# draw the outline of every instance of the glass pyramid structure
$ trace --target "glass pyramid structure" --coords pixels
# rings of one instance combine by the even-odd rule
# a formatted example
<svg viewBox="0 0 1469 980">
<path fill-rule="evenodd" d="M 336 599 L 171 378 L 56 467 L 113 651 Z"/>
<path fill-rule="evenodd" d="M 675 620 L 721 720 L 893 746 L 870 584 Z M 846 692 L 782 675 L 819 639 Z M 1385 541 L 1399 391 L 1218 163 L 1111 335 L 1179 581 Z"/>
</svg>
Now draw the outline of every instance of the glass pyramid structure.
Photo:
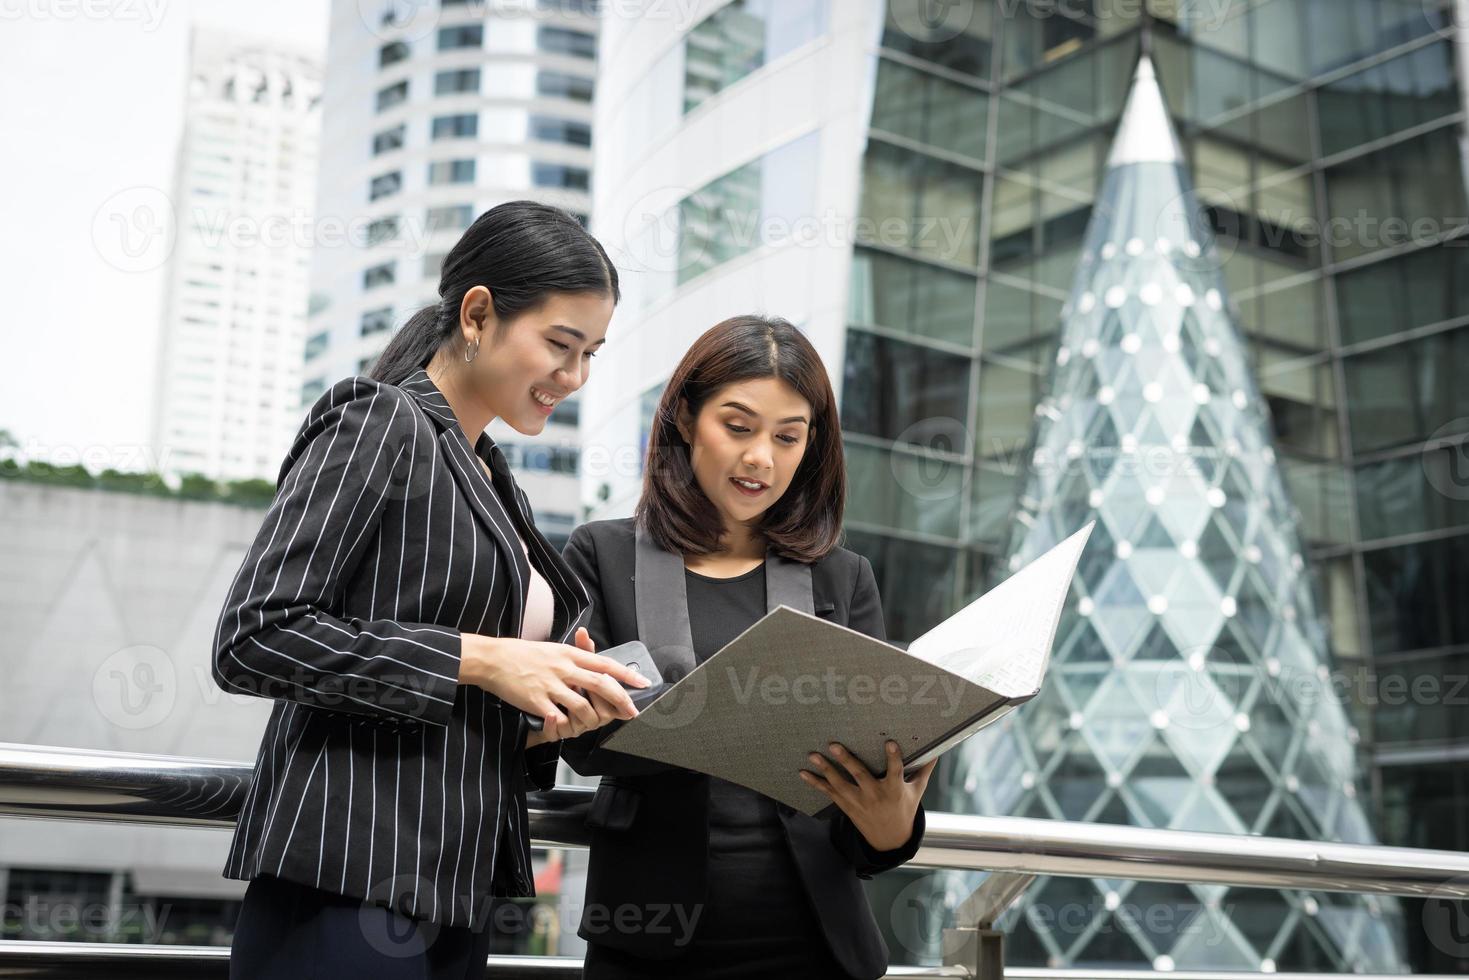
<svg viewBox="0 0 1469 980">
<path fill-rule="evenodd" d="M 1027 563 L 1091 520 L 1098 518 L 1056 638 L 1051 669 L 1041 696 L 957 749 L 945 805 L 957 811 L 1360 843 L 1374 840 L 1356 792 L 1356 736 L 1329 680 L 1330 655 L 1289 500 L 1273 453 L 1270 423 L 1226 295 L 1213 238 L 1204 222 L 1150 61 L 1144 56 L 1123 114 L 1067 305 L 1046 394 L 1036 410 L 1030 459 L 1007 552 L 1011 570 Z M 1059 877 L 1039 880 L 1006 916 L 1009 962 L 1060 967 L 1123 965 L 1195 969 L 1403 972 L 1398 904 L 1379 897 Z M 947 898 L 966 895 L 973 878 L 943 881 Z"/>
</svg>

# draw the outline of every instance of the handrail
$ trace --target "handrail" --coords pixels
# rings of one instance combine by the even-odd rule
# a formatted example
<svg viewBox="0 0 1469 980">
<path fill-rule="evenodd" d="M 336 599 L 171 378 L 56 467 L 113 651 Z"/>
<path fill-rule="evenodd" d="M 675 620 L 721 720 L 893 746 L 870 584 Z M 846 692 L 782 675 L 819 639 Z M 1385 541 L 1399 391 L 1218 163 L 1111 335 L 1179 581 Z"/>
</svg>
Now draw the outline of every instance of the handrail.
<svg viewBox="0 0 1469 980">
<path fill-rule="evenodd" d="M 986 817 L 929 812 L 925 842 L 910 865 L 1019 873 L 1400 895 L 1469 898 L 1469 853 L 1372 845 L 1359 845 L 1007 817 Z M 248 785 L 252 767 L 239 763 L 5 743 L 0 743 L 0 815 L 231 828 Z M 565 786 L 528 794 L 533 841 L 545 846 L 584 847 L 589 841 L 583 822 L 591 788 Z"/>
<path fill-rule="evenodd" d="M 103 975 L 116 980 L 172 980 L 228 980 L 230 948 L 224 947 L 28 941 L 0 941 L 0 978 L 23 977 L 27 980 L 71 980 L 82 975 Z M 583 962 L 580 957 L 511 955 L 497 954 L 490 957 L 493 980 L 549 980 L 553 978 L 581 978 Z M 885 977 L 906 980 L 967 980 L 973 974 L 962 966 L 911 967 L 891 966 Z"/>
</svg>

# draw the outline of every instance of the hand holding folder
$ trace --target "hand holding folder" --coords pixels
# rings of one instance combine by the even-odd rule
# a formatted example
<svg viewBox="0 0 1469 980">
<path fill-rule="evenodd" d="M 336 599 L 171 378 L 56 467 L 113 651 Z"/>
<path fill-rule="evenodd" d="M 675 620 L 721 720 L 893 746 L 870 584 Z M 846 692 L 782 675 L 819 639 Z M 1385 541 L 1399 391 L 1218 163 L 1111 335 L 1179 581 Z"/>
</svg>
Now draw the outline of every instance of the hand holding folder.
<svg viewBox="0 0 1469 980">
<path fill-rule="evenodd" d="M 636 718 L 616 726 L 601 744 L 606 749 L 695 770 L 746 786 L 811 815 L 831 806 L 826 796 L 801 781 L 797 771 L 810 765 L 807 755 L 837 741 L 860 758 L 876 776 L 885 770 L 884 742 L 892 738 L 900 744 L 905 773 L 910 773 L 1039 693 L 1067 593 L 1093 521 L 904 649 L 785 606 L 778 607 L 674 684 L 648 688 Z"/>
</svg>

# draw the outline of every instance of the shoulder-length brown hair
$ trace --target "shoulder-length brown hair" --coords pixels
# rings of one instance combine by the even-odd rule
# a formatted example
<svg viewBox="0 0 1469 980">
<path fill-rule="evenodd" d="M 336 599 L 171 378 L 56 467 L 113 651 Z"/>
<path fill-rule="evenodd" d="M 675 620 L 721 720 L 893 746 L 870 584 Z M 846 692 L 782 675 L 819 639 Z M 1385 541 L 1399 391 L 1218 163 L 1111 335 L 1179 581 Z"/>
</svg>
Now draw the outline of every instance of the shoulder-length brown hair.
<svg viewBox="0 0 1469 980">
<path fill-rule="evenodd" d="M 676 427 L 681 401 L 695 418 L 709 398 L 725 386 L 753 379 L 777 378 L 787 383 L 813 407 L 807 449 L 785 494 L 762 515 L 757 529 L 780 556 L 804 562 L 815 562 L 837 545 L 841 533 L 846 493 L 845 466 L 838 413 L 830 381 L 817 351 L 806 337 L 785 319 L 742 314 L 721 322 L 699 337 L 682 359 L 663 392 L 654 417 L 646 453 L 643 488 L 634 518 L 666 552 L 703 555 L 717 550 L 724 525 L 714 505 L 697 484 L 690 463 L 690 447 Z"/>
</svg>

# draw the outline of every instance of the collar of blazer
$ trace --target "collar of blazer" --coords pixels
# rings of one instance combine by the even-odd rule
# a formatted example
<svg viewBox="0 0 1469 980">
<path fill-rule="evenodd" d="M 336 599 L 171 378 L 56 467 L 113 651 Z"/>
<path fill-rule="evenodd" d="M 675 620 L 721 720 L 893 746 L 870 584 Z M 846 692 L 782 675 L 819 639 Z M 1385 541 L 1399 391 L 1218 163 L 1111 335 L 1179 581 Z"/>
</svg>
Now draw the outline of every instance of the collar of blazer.
<svg viewBox="0 0 1469 980">
<path fill-rule="evenodd" d="M 635 527 L 634 586 L 638 636 L 648 648 L 664 681 L 676 682 L 694 669 L 696 659 L 692 639 L 683 556 L 663 550 L 642 527 Z M 784 605 L 814 616 L 813 574 L 810 565 L 784 558 L 768 547 L 765 564 L 766 602 L 767 614 Z"/>
<path fill-rule="evenodd" d="M 552 635 L 565 643 L 591 604 L 584 587 L 536 528 L 528 500 L 516 483 L 503 453 L 486 431 L 482 433 L 472 448 L 448 401 L 422 367 L 397 386 L 409 393 L 439 429 L 439 444 L 453 474 L 478 521 L 495 540 L 515 579 L 517 599 L 508 626 L 508 635 L 520 636 L 529 584 L 530 567 L 517 539 L 517 532 L 537 557 L 537 562 L 557 601 Z M 483 459 L 495 476 L 492 482 L 475 458 Z M 505 500 L 513 501 L 518 516 L 514 516 L 506 509 Z"/>
</svg>

